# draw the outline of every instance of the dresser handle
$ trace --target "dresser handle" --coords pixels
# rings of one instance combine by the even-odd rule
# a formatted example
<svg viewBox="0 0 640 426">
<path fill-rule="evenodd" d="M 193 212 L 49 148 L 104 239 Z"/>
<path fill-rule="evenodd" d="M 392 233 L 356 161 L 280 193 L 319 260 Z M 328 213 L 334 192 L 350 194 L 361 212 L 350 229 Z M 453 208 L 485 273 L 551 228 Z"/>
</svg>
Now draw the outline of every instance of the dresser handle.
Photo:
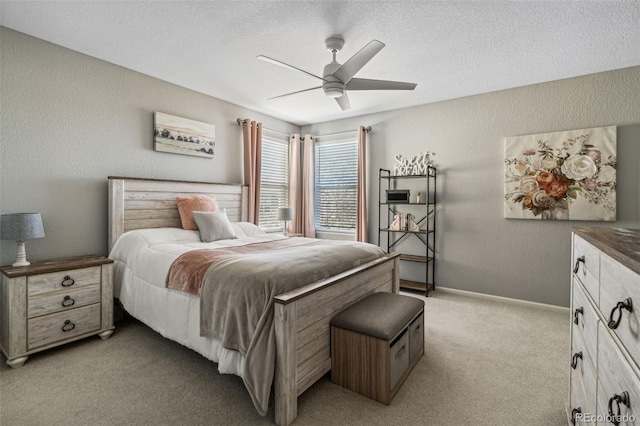
<svg viewBox="0 0 640 426">
<path fill-rule="evenodd" d="M 577 365 L 578 359 L 582 359 L 583 357 L 582 351 L 575 353 L 572 358 L 571 367 L 572 369 L 576 369 Z"/>
<path fill-rule="evenodd" d="M 571 422 L 574 426 L 576 423 L 576 414 L 582 414 L 581 407 L 579 407 L 577 408 L 572 409 L 571 420 Z"/>
<path fill-rule="evenodd" d="M 628 298 L 621 302 L 618 302 L 616 306 L 612 309 L 609 320 L 608 324 L 608 328 L 615 329 L 618 327 L 622 317 L 622 309 L 626 309 L 630 312 L 633 312 L 633 304 L 631 298 Z M 618 311 L 618 317 L 615 321 L 613 318 L 616 311 Z"/>
<path fill-rule="evenodd" d="M 395 357 L 396 360 L 401 354 L 405 352 L 405 345 L 404 345 L 396 352 Z"/>
<path fill-rule="evenodd" d="M 65 287 L 69 287 L 75 284 L 75 280 L 68 276 L 68 275 L 64 277 L 62 282 L 61 283 L 62 286 Z"/>
<path fill-rule="evenodd" d="M 609 400 L 608 405 L 608 410 L 611 422 L 615 425 L 620 425 L 620 418 L 621 412 L 620 407 L 620 403 L 623 403 L 625 406 L 630 407 L 629 400 L 629 395 L 627 391 L 623 391 L 621 395 L 614 394 Z M 617 414 L 613 414 L 613 402 L 615 402 L 617 407 Z"/>
<path fill-rule="evenodd" d="M 62 330 L 63 332 L 67 332 L 72 330 L 75 328 L 75 324 L 70 321 L 71 320 L 66 320 L 63 326 L 62 325 Z"/>
<path fill-rule="evenodd" d="M 576 308 L 574 312 L 574 324 L 578 325 L 579 324 L 579 320 L 578 315 L 582 314 L 583 316 L 583 307 L 579 307 L 581 308 Z"/>
<path fill-rule="evenodd" d="M 585 261 L 585 257 L 583 254 L 581 257 L 577 258 L 575 266 L 573 270 L 573 272 L 577 274 L 579 270 L 580 262 L 581 262 L 586 265 Z"/>
<path fill-rule="evenodd" d="M 62 302 L 62 306 L 65 307 L 69 307 L 74 305 L 75 304 L 75 300 L 69 296 L 67 296 L 69 295 L 65 296 L 63 301 Z"/>
</svg>

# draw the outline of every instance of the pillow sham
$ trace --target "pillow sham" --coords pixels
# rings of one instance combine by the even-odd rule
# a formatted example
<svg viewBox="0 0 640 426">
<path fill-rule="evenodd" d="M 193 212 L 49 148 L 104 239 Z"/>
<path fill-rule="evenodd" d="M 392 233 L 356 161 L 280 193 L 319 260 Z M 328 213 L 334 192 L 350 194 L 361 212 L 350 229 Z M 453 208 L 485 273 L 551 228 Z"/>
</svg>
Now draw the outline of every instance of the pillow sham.
<svg viewBox="0 0 640 426">
<path fill-rule="evenodd" d="M 192 215 L 192 211 L 202 211 L 200 212 L 214 211 L 218 211 L 218 205 L 213 197 L 202 195 L 195 195 L 197 196 L 184 197 L 176 196 L 176 200 L 181 221 L 182 228 L 188 230 L 196 230 L 198 229 Z"/>
<path fill-rule="evenodd" d="M 203 242 L 211 242 L 226 239 L 236 239 L 237 237 L 225 211 L 201 212 L 197 211 L 193 211 L 192 214 L 194 220 L 198 228 L 200 236 L 200 240 Z"/>
</svg>

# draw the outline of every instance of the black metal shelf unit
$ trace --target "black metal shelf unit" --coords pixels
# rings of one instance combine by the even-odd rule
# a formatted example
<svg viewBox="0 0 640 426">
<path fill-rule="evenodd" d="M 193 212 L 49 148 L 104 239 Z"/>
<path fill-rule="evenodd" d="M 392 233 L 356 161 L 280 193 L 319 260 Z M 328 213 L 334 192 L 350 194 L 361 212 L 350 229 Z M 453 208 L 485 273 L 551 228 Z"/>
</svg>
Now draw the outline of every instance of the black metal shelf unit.
<svg viewBox="0 0 640 426">
<path fill-rule="evenodd" d="M 386 236 L 386 252 L 399 251 L 399 244 L 413 236 L 422 242 L 424 246 L 424 253 L 417 254 L 401 253 L 400 261 L 423 263 L 425 267 L 424 282 L 400 279 L 400 288 L 424 292 L 428 298 L 429 291 L 435 290 L 435 263 L 436 185 L 436 169 L 432 166 L 427 166 L 427 174 L 395 176 L 387 169 L 379 168 L 378 195 L 379 212 L 378 227 L 378 246 L 383 247 L 384 242 L 382 237 Z M 387 201 L 387 190 L 396 190 L 399 182 L 410 184 L 406 180 L 413 180 L 425 190 L 423 199 L 416 201 L 416 195 L 411 195 L 408 201 Z M 414 222 L 419 226 L 417 230 L 391 228 L 394 216 L 401 213 L 419 214 L 414 217 L 423 216 Z M 399 208 L 403 206 L 408 206 L 401 212 Z"/>
</svg>

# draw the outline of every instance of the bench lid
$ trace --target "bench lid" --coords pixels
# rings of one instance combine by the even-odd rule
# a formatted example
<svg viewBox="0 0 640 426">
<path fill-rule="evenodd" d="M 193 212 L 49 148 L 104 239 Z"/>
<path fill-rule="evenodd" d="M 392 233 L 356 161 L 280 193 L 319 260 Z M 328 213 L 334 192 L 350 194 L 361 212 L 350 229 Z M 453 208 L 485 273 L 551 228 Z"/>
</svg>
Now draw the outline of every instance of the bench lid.
<svg viewBox="0 0 640 426">
<path fill-rule="evenodd" d="M 424 301 L 413 297 L 390 293 L 379 292 L 371 295 L 349 307 L 334 317 L 331 321 L 331 325 L 381 339 L 390 340 L 414 317 L 424 308 Z"/>
</svg>

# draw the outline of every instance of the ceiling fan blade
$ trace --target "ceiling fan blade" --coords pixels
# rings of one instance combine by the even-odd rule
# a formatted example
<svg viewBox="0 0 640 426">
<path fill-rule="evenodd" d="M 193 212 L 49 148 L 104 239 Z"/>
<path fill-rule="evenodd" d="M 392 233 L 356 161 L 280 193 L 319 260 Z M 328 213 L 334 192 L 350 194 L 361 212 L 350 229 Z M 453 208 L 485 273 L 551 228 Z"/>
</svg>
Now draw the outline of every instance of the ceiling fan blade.
<svg viewBox="0 0 640 426">
<path fill-rule="evenodd" d="M 348 83 L 359 70 L 365 65 L 385 46 L 381 41 L 373 40 L 365 46 L 348 60 L 337 70 L 333 74 L 333 76 L 338 78 L 342 83 Z"/>
<path fill-rule="evenodd" d="M 288 96 L 296 94 L 314 90 L 322 88 L 322 86 L 317 86 L 319 87 L 315 87 L 298 91 L 285 94 L 270 98 L 268 98 L 268 100 L 272 100 Z"/>
<path fill-rule="evenodd" d="M 274 59 L 262 55 L 258 55 L 257 59 L 287 68 L 292 70 L 301 72 L 306 74 L 310 76 L 324 81 L 324 79 L 323 78 L 296 67 Z"/>
<path fill-rule="evenodd" d="M 414 83 L 381 80 L 352 78 L 346 86 L 346 90 L 413 90 L 418 85 Z"/>
<path fill-rule="evenodd" d="M 348 110 L 351 108 L 350 102 L 348 97 L 346 93 L 345 93 L 340 97 L 335 98 L 337 102 L 343 111 Z"/>
</svg>

